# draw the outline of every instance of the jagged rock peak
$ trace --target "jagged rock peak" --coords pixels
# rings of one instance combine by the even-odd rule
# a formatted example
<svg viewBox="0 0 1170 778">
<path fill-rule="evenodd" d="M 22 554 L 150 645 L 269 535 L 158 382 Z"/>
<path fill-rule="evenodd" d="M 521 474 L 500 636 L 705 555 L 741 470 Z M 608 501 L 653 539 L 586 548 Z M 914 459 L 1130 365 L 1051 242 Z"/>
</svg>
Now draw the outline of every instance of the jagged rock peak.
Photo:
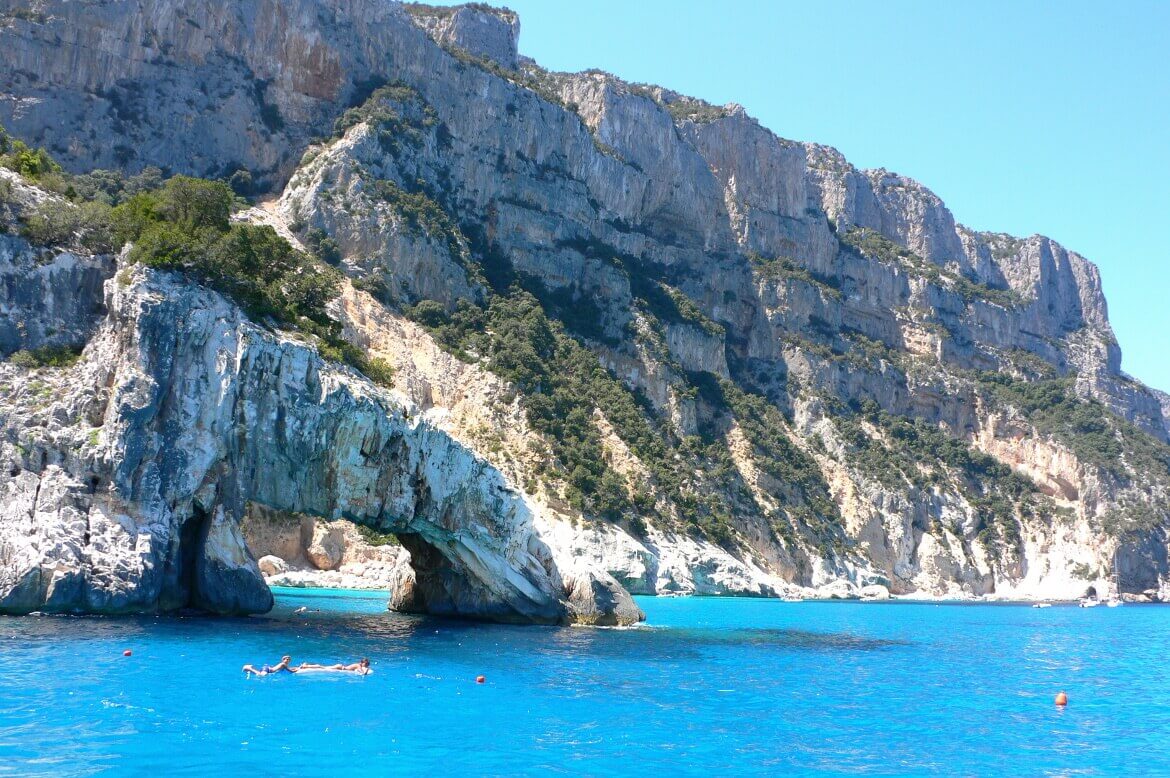
<svg viewBox="0 0 1170 778">
<path fill-rule="evenodd" d="M 483 57 L 508 70 L 515 70 L 519 67 L 518 52 L 518 40 L 520 32 L 519 15 L 509 9 L 477 3 L 451 7 L 426 5 L 417 3 L 408 3 L 403 6 L 411 16 L 436 42 L 445 47 L 456 47 L 476 56 Z"/>
</svg>

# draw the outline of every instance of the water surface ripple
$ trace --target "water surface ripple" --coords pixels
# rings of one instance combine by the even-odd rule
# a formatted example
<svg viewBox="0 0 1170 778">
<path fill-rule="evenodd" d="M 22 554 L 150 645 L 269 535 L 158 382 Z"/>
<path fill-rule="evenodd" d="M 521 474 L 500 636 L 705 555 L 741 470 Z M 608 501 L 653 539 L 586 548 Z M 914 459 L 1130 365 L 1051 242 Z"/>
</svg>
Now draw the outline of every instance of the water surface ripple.
<svg viewBox="0 0 1170 778">
<path fill-rule="evenodd" d="M 384 594 L 280 589 L 277 608 L 265 618 L 0 618 L 0 775 L 30 775 L 381 774 L 388 772 L 507 775 L 707 774 L 728 771 L 760 774 L 979 775 L 1170 774 L 1170 673 L 1166 661 L 1170 607 L 1090 608 L 913 604 L 789 603 L 768 600 L 639 598 L 649 625 L 636 629 L 531 628 L 456 622 L 388 614 Z M 298 661 L 372 659 L 376 675 L 364 678 L 317 675 L 245 679 L 238 670 L 244 662 L 271 662 L 287 651 Z M 1072 704 L 1060 711 L 1051 700 L 1063 688 Z"/>
</svg>

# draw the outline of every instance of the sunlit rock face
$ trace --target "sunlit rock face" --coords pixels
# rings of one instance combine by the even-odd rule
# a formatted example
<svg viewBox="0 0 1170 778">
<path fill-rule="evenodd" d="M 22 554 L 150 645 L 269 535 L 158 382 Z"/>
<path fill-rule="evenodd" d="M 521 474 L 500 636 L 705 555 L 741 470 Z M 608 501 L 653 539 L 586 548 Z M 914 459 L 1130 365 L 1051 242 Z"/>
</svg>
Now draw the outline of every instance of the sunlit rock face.
<svg viewBox="0 0 1170 778">
<path fill-rule="evenodd" d="M 517 53 L 519 22 L 511 12 L 338 1 L 152 2 L 40 3 L 38 15 L 8 13 L 0 30 L 0 122 L 78 171 L 98 166 L 218 175 L 249 169 L 266 202 L 248 214 L 295 239 L 323 233 L 335 241 L 348 285 L 335 309 L 351 340 L 395 366 L 394 399 L 290 339 L 252 326 L 228 305 L 174 279 L 136 276 L 127 288 L 110 281 L 114 259 L 58 252 L 44 258 L 15 238 L 0 238 L 0 322 L 30 321 L 23 333 L 0 332 L 4 351 L 95 337 L 81 364 L 63 377 L 9 370 L 8 454 L 16 469 L 2 514 L 27 534 L 50 514 L 61 528 L 20 546 L 21 572 L 9 587 L 28 603 L 77 602 L 114 589 L 130 608 L 224 600 L 211 578 L 230 576 L 243 597 L 223 610 L 263 607 L 259 576 L 231 533 L 246 503 L 347 519 L 400 533 L 413 561 L 401 570 L 393 601 L 398 608 L 516 620 L 629 620 L 612 579 L 635 592 L 847 596 L 871 585 L 914 596 L 1076 597 L 1090 586 L 1136 592 L 1165 590 L 1168 474 L 1128 453 L 1108 462 L 998 394 L 988 376 L 1067 382 L 1067 393 L 1165 443 L 1170 401 L 1123 374 L 1096 267 L 1048 238 L 972 232 L 926 186 L 886 170 L 857 170 L 833 148 L 779 138 L 736 105 L 720 107 L 597 72 L 550 74 Z M 548 476 L 548 442 L 530 423 L 518 394 L 482 360 L 458 359 L 406 315 L 421 301 L 449 311 L 499 295 L 499 277 L 545 294 L 546 305 L 639 400 L 675 456 L 713 442 L 727 456 L 697 455 L 685 478 L 726 511 L 724 537 L 690 526 L 607 407 L 589 408 L 609 466 L 632 492 L 651 492 L 658 519 L 607 523 L 582 514 Z M 766 401 L 779 414 L 754 427 L 698 389 L 720 379 Z M 122 550 L 117 575 L 78 577 L 91 539 Z M 1013 483 L 976 453 L 1030 479 L 1034 506 L 1003 497 Z M 771 431 L 791 445 L 785 456 L 812 464 L 795 474 L 759 441 Z M 920 433 L 880 428 L 860 408 L 921 423 Z M 383 85 L 375 114 L 348 114 Z M 49 431 L 72 444 L 40 445 L 31 428 Z M 34 410 L 35 380 L 54 394 Z M 813 483 L 831 507 L 797 494 Z"/>
<path fill-rule="evenodd" d="M 220 296 L 170 276 L 140 272 L 106 284 L 108 315 L 88 345 L 82 363 L 66 371 L 17 375 L 18 367 L 4 366 L 18 399 L 4 408 L 6 428 L 25 431 L 10 454 L 0 537 L 6 562 L 0 584 L 0 609 L 11 613 L 44 610 L 114 612 L 165 610 L 186 606 L 222 613 L 264 612 L 273 601 L 238 529 L 247 504 L 350 520 L 400 535 L 412 554 L 415 579 L 412 610 L 519 622 L 560 623 L 573 621 L 584 596 L 574 579 L 564 580 L 553 556 L 533 529 L 530 508 L 490 465 L 359 376 L 323 362 L 311 348 L 256 328 Z M 590 613 L 626 623 L 638 611 L 615 583 Z M 22 403 L 36 380 L 52 383 L 44 402 Z M 598 581 L 613 583 L 606 573 L 596 571 Z"/>
</svg>

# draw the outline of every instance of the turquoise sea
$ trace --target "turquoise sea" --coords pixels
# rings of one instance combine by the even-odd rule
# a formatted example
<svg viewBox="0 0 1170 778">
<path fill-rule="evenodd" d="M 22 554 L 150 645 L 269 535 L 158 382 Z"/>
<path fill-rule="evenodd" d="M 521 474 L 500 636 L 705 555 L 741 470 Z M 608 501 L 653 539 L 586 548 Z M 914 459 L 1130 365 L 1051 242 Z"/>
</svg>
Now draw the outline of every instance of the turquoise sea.
<svg viewBox="0 0 1170 778">
<path fill-rule="evenodd" d="M 49 617 L 0 618 L 0 775 L 275 775 L 279 774 L 694 775 L 732 772 L 742 774 L 999 775 L 1170 774 L 1170 607 L 1095 608 L 917 604 L 806 603 L 724 598 L 639 598 L 648 625 L 626 630 L 498 626 L 387 614 L 384 593 L 278 590 L 276 609 L 268 616 L 238 619 Z M 276 661 L 285 652 L 297 661 L 372 660 L 375 674 L 367 678 L 287 675 L 246 679 L 240 665 Z M 1070 695 L 1067 710 L 1052 704 L 1060 689 Z"/>
</svg>

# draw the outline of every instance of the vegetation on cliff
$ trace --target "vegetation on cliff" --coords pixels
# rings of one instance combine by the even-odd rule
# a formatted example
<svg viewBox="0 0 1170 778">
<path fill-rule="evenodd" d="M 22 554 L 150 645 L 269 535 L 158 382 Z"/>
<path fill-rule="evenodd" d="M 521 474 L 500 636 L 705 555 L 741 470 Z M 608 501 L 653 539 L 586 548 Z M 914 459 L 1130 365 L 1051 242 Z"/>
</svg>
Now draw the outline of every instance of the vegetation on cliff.
<svg viewBox="0 0 1170 778">
<path fill-rule="evenodd" d="M 473 277 L 488 280 L 491 290 L 483 301 L 461 301 L 453 312 L 425 299 L 407 312 L 431 331 L 439 343 L 463 360 L 480 363 L 514 385 L 529 422 L 550 444 L 552 456 L 541 476 L 562 484 L 569 503 L 588 517 L 623 522 L 639 531 L 642 518 L 681 527 L 729 546 L 736 545 L 735 528 L 743 515 L 766 515 L 772 531 L 790 546 L 801 533 L 823 552 L 847 547 L 840 514 L 817 462 L 801 448 L 776 400 L 748 390 L 744 375 L 728 379 L 702 373 L 687 374 L 669 352 L 664 325 L 690 324 L 720 341 L 728 336 L 678 285 L 677 272 L 591 239 L 561 241 L 560 246 L 612 265 L 627 278 L 633 302 L 627 314 L 627 336 L 643 321 L 655 355 L 671 368 L 674 395 L 697 403 L 700 435 L 683 436 L 672 420 L 598 363 L 597 346 L 625 350 L 628 343 L 612 335 L 614 314 L 585 291 L 572 288 L 551 289 L 539 279 L 516 272 L 506 254 L 483 237 L 477 224 L 460 224 L 423 181 L 413 193 L 393 181 L 370 180 L 367 189 L 402 216 L 409 229 L 440 239 Z M 973 532 L 990 550 L 1019 550 L 1021 521 L 1037 512 L 1052 513 L 1031 482 L 938 427 L 870 406 L 839 412 L 835 421 L 849 447 L 849 466 L 874 475 L 887 489 L 945 489 L 963 497 L 977 517 Z M 851 229 L 839 237 L 843 247 L 880 262 L 895 265 L 970 302 L 977 301 L 1015 308 L 1024 302 L 1014 291 L 993 288 L 930 262 L 874 232 Z M 811 358 L 843 363 L 860 370 L 882 370 L 884 363 L 905 371 L 912 360 L 904 353 L 848 327 L 840 330 L 814 315 L 809 331 L 787 334 Z M 351 110 L 338 125 L 344 130 L 364 121 L 377 130 L 379 144 L 394 149 L 423 142 L 426 117 L 413 90 L 396 86 L 377 91 L 366 104 Z M 791 257 L 766 258 L 749 251 L 745 257 L 759 280 L 800 283 L 817 289 L 826 300 L 842 301 L 842 280 L 815 273 Z M 752 463 L 769 478 L 780 509 L 776 514 L 761 505 L 728 454 L 728 435 L 734 425 L 750 441 Z M 645 469 L 646 479 L 616 473 L 610 461 L 595 417 L 600 411 Z"/>
<path fill-rule="evenodd" d="M 68 367 L 76 363 L 80 356 L 80 349 L 75 347 L 62 345 L 63 346 L 45 346 L 34 349 L 21 349 L 9 355 L 8 361 L 18 366 L 32 369 L 44 367 L 56 368 L 63 367 Z"/>
<path fill-rule="evenodd" d="M 1051 437 L 1066 447 L 1083 463 L 1097 467 L 1123 481 L 1129 481 L 1135 473 L 1170 481 L 1170 447 L 1110 411 L 1098 401 L 1079 397 L 1074 392 L 1075 379 L 1071 377 L 1056 377 L 1025 381 L 1002 372 L 985 372 L 978 375 L 978 386 L 1001 407 L 1011 408 L 1022 414 L 1041 434 Z"/>
<path fill-rule="evenodd" d="M 156 269 L 179 271 L 231 298 L 254 319 L 297 329 L 316 337 L 323 357 L 352 365 L 380 384 L 392 385 L 392 372 L 386 361 L 371 357 L 342 338 L 340 325 L 328 314 L 327 304 L 339 294 L 341 275 L 318 258 L 296 249 L 270 227 L 230 221 L 238 199 L 227 183 L 177 175 L 164 181 L 156 170 L 127 179 L 109 170 L 74 176 L 65 174 L 43 149 L 32 150 L 17 141 L 11 143 L 0 127 L 0 147 L 12 150 L 0 163 L 63 195 L 62 201 L 45 200 L 25 216 L 22 232 L 33 244 L 52 246 L 77 245 L 94 253 L 109 253 L 131 243 L 128 260 Z M 19 359 L 40 364 L 58 364 L 62 357 L 55 353 L 28 352 Z"/>
<path fill-rule="evenodd" d="M 916 277 L 922 278 L 932 284 L 951 289 L 968 303 L 978 300 L 1007 308 L 1020 307 L 1025 301 L 1015 290 L 992 287 L 936 264 L 901 246 L 872 229 L 854 227 L 839 235 L 842 245 L 854 250 L 863 256 L 888 264 L 900 266 Z"/>
<path fill-rule="evenodd" d="M 710 427 L 705 438 L 680 439 L 652 407 L 601 366 L 595 354 L 568 334 L 561 323 L 550 319 L 536 296 L 516 285 L 506 293 L 494 295 L 484 308 L 464 301 L 451 315 L 435 302 L 421 301 L 409 314 L 429 329 L 440 344 L 465 361 L 479 362 L 513 385 L 531 426 L 551 442 L 555 459 L 545 476 L 564 480 L 569 503 L 589 516 L 614 521 L 626 521 L 639 533 L 643 518 L 656 518 L 661 525 L 678 525 L 722 544 L 733 545 L 733 501 L 753 501 L 737 470 L 728 462 L 722 431 Z M 714 384 L 707 394 L 715 412 L 738 419 L 763 457 L 767 470 L 792 487 L 791 508 L 823 522 L 838 515 L 814 464 L 782 436 L 778 411 L 732 384 L 709 375 L 695 379 Z M 611 467 L 593 413 L 600 412 L 648 471 L 650 482 L 629 482 Z"/>
</svg>

